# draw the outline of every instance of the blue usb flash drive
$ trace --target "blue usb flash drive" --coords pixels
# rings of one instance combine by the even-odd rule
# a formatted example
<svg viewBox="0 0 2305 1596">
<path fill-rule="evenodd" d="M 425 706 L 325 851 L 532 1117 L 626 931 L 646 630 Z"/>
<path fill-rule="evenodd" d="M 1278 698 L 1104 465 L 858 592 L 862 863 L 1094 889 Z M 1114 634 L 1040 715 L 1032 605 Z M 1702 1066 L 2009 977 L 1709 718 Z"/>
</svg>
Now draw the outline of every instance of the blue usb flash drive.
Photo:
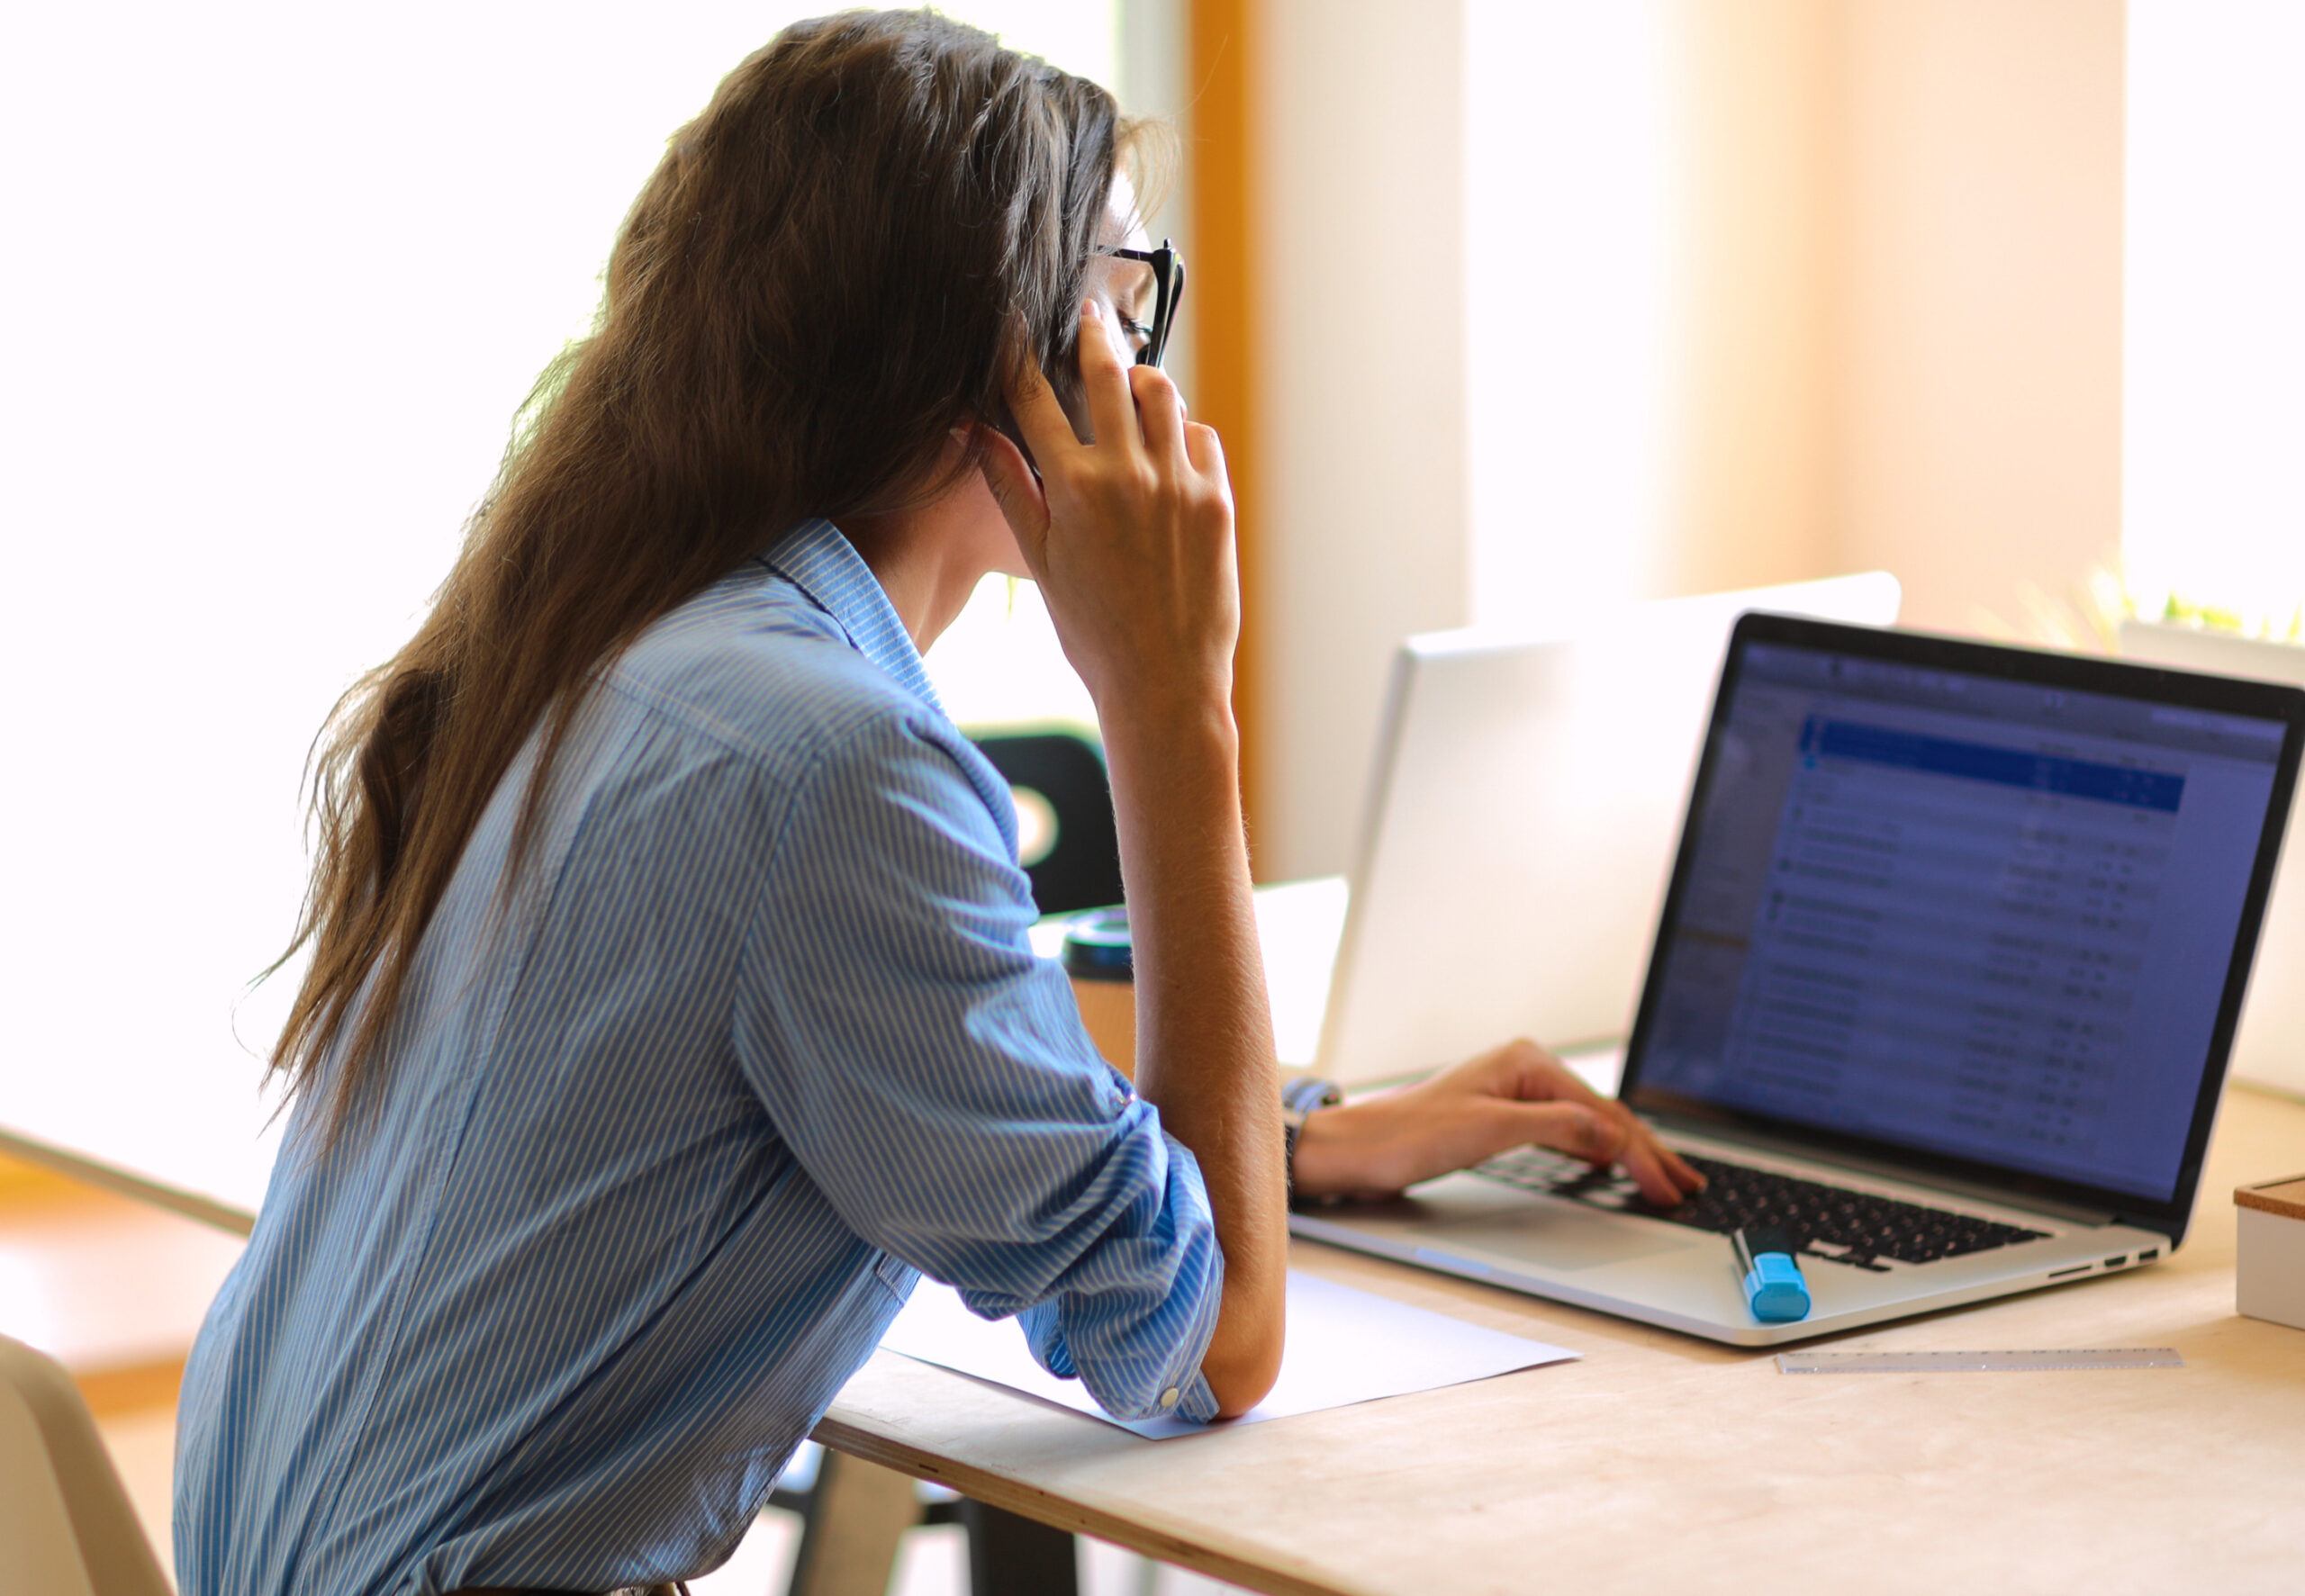
<svg viewBox="0 0 2305 1596">
<path fill-rule="evenodd" d="M 1776 1227 L 1762 1226 L 1735 1231 L 1731 1237 L 1749 1306 L 1756 1318 L 1765 1322 L 1788 1322 L 1806 1318 L 1812 1303 L 1795 1255 L 1796 1245 L 1786 1232 Z"/>
</svg>

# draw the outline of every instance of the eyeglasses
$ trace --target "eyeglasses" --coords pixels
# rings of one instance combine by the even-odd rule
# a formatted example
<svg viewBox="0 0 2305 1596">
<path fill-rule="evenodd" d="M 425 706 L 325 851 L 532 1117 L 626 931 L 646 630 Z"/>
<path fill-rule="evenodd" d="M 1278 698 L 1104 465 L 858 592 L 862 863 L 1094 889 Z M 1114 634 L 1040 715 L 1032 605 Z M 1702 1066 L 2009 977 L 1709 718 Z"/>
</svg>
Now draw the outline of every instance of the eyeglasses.
<svg viewBox="0 0 2305 1596">
<path fill-rule="evenodd" d="M 1145 250 L 1120 248 L 1098 248 L 1098 255 L 1144 263 L 1152 268 L 1155 291 L 1155 303 L 1145 345 L 1136 352 L 1136 365 L 1161 367 L 1175 315 L 1183 295 L 1186 275 L 1185 263 L 1170 240 L 1164 239 L 1159 248 Z"/>
</svg>

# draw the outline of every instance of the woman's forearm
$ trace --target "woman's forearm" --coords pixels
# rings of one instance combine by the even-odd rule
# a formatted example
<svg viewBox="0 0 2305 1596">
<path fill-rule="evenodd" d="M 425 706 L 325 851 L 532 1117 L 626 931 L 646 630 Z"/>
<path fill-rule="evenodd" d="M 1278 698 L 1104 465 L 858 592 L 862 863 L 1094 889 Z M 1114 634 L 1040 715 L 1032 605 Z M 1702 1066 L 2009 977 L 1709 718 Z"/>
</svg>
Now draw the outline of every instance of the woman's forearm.
<svg viewBox="0 0 2305 1596">
<path fill-rule="evenodd" d="M 1159 1108 L 1165 1126 L 1196 1155 L 1207 1189 L 1226 1268 L 1217 1328 L 1202 1368 L 1224 1415 L 1238 1414 L 1262 1399 L 1278 1373 L 1282 1348 L 1287 1231 L 1278 1075 L 1256 928 L 1239 791 L 1238 735 L 1228 705 L 1219 699 L 1198 704 L 1133 706 L 1107 715 L 1106 734 L 1134 949 L 1138 1091 Z"/>
</svg>

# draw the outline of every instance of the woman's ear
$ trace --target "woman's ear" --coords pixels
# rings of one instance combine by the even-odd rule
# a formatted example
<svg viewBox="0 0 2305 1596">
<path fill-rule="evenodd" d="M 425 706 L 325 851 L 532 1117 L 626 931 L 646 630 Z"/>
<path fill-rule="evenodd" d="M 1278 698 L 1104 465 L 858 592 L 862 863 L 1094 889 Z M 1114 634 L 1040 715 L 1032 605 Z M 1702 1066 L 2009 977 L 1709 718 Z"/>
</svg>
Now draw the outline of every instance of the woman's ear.
<svg viewBox="0 0 2305 1596">
<path fill-rule="evenodd" d="M 1011 410 L 1005 401 L 999 404 L 997 415 L 976 421 L 973 425 L 990 436 L 983 441 L 988 447 L 994 437 L 1004 440 L 1013 446 L 1035 480 L 1040 476 L 1037 464 Z"/>
<path fill-rule="evenodd" d="M 1022 446 L 1005 431 L 980 423 L 980 468 L 984 481 L 1025 557 L 1027 569 L 1036 571 L 1048 528 L 1049 512 L 1039 473 Z"/>
<path fill-rule="evenodd" d="M 1012 320 L 1013 331 L 1008 352 L 1012 378 L 1003 388 L 1013 388 L 1013 373 L 1029 365 L 1039 370 L 1066 417 L 1077 440 L 1086 445 L 1094 441 L 1080 376 L 1079 336 L 1080 316 L 1069 315 L 1048 360 L 1040 361 L 1020 314 Z M 1029 464 L 1034 456 L 1006 403 L 990 423 L 1017 446 Z M 1080 302 L 1075 299 L 1071 308 L 1077 312 Z"/>
</svg>

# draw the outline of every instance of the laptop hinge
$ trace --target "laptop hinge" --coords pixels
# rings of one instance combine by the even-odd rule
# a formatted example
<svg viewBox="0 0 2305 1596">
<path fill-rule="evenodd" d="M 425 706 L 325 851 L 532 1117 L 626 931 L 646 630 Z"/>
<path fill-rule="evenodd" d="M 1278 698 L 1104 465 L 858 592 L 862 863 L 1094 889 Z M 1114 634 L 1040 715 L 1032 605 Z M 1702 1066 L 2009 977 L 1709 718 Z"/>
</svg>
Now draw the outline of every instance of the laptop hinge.
<svg viewBox="0 0 2305 1596">
<path fill-rule="evenodd" d="M 1857 1174 L 1925 1186 L 1982 1202 L 2035 1213 L 2066 1222 L 2102 1226 L 2122 1222 L 2117 1213 L 2028 1194 L 2014 1194 L 1980 1183 L 1933 1172 L 1919 1173 L 1893 1162 L 1838 1150 L 1827 1152 L 1793 1138 L 1775 1136 L 1743 1127 L 1725 1127 L 1712 1122 L 1666 1113 L 1655 1113 L 1646 1116 L 1663 1128 L 1720 1141 L 1735 1142 L 1762 1151 L 1846 1169 Z"/>
</svg>

